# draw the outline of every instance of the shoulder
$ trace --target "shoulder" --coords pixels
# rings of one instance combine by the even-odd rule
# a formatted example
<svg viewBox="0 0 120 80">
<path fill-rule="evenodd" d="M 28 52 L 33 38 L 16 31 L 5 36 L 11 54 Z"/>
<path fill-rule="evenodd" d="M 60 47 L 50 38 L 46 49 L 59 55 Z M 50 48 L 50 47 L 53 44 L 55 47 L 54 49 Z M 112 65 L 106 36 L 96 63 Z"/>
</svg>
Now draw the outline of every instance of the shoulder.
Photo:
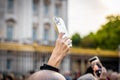
<svg viewBox="0 0 120 80">
<path fill-rule="evenodd" d="M 77 80 L 97 80 L 92 74 L 88 73 L 89 74 L 86 74 L 78 78 Z"/>
</svg>

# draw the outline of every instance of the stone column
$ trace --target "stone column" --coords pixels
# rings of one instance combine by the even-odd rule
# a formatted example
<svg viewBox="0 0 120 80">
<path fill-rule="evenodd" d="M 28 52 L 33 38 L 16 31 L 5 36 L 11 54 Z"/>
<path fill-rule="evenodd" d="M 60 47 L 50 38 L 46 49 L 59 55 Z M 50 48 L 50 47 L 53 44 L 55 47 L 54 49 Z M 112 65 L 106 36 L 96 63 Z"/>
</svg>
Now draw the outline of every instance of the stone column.
<svg viewBox="0 0 120 80">
<path fill-rule="evenodd" d="M 85 60 L 83 59 L 81 59 L 81 68 L 80 66 L 81 70 L 81 74 L 84 74 L 85 70 Z"/>
<path fill-rule="evenodd" d="M 70 72 L 70 55 L 69 55 L 64 58 L 63 65 L 62 64 L 63 68 L 62 72 Z"/>
<path fill-rule="evenodd" d="M 24 5 L 23 16 L 24 20 L 23 21 L 23 38 L 28 39 L 32 39 L 32 0 L 27 1 L 29 0 L 23 0 L 23 5 L 24 3 L 23 7 Z"/>
<path fill-rule="evenodd" d="M 25 39 L 31 39 L 32 37 L 32 0 L 27 1 L 29 0 L 17 0 L 17 4 L 16 2 L 17 6 L 17 13 L 16 13 L 18 20 L 17 24 L 18 24 L 17 28 L 16 29 L 18 34 L 16 38 Z"/>
<path fill-rule="evenodd" d="M 0 1 L 0 38 L 4 38 L 5 36 L 5 31 L 4 33 L 5 29 L 5 27 L 4 29 L 5 25 L 4 19 L 5 13 L 5 2 L 7 1 L 1 0 Z"/>
<path fill-rule="evenodd" d="M 55 6 L 55 0 L 54 0 L 49 1 L 51 2 L 50 7 L 50 19 L 51 25 L 50 29 L 51 27 L 50 31 L 51 35 L 50 36 L 50 41 L 55 41 L 55 30 L 54 25 L 52 21 L 53 16 L 54 18 Z"/>
<path fill-rule="evenodd" d="M 62 8 L 61 13 L 62 11 L 62 17 L 65 23 L 66 27 L 68 26 L 67 23 L 68 20 L 66 19 L 68 18 L 67 13 L 68 12 L 67 7 L 67 0 L 62 0 Z"/>
<path fill-rule="evenodd" d="M 44 32 L 43 20 L 44 16 L 43 18 L 44 10 L 43 11 L 44 7 L 44 3 L 43 0 L 40 0 L 40 4 L 39 13 L 39 21 L 38 34 L 38 40 L 42 40 L 43 38 L 43 30 Z"/>
</svg>

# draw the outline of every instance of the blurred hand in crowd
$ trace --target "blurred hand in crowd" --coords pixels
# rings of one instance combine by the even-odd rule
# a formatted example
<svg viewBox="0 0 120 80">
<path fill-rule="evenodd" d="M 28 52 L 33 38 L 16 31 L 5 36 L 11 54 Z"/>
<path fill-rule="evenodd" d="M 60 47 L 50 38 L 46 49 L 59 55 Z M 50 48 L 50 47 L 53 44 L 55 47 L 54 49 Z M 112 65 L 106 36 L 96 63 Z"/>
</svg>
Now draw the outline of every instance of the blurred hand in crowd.
<svg viewBox="0 0 120 80">
<path fill-rule="evenodd" d="M 107 72 L 105 68 L 106 67 L 102 67 L 104 66 L 99 62 L 94 63 L 92 64 L 93 66 L 94 76 L 99 80 L 106 80 L 107 76 Z M 99 74 L 100 73 L 99 77 L 96 72 L 97 70 Z"/>
</svg>

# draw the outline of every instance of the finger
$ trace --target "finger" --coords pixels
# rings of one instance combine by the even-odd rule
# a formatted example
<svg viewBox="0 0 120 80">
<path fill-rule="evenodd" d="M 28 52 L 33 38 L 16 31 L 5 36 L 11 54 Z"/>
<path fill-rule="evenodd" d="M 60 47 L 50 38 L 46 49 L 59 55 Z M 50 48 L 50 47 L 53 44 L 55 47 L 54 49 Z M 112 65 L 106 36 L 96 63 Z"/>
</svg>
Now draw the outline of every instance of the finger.
<svg viewBox="0 0 120 80">
<path fill-rule="evenodd" d="M 62 37 L 62 42 L 66 42 L 69 38 L 65 37 L 63 39 Z"/>
<path fill-rule="evenodd" d="M 72 40 L 68 39 L 65 41 L 65 43 L 69 48 L 72 47 Z"/>
<path fill-rule="evenodd" d="M 58 39 L 62 39 L 63 35 L 65 34 L 63 33 L 59 33 Z"/>
<path fill-rule="evenodd" d="M 68 44 L 70 49 L 72 46 L 72 40 L 71 39 L 69 43 Z"/>
<path fill-rule="evenodd" d="M 69 39 L 66 41 L 68 44 L 69 46 L 72 42 L 73 41 Z"/>
<path fill-rule="evenodd" d="M 72 46 L 72 44 L 69 44 L 68 47 L 71 48 Z"/>
</svg>

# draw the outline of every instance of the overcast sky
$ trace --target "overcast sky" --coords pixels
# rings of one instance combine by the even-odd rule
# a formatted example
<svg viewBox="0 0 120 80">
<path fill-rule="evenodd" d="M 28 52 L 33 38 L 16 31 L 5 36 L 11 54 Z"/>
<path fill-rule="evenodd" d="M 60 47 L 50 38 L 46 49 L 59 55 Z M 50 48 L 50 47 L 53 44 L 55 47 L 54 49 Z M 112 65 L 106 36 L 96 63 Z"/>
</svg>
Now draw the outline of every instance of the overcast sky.
<svg viewBox="0 0 120 80">
<path fill-rule="evenodd" d="M 96 32 L 100 27 L 100 25 L 104 24 L 105 20 L 106 21 L 105 17 L 107 16 L 105 15 L 116 14 L 120 14 L 120 0 L 68 0 L 68 21 L 69 31 L 70 35 L 74 34 L 75 32 L 79 32 L 81 36 L 84 36 L 90 33 L 91 32 Z"/>
</svg>

